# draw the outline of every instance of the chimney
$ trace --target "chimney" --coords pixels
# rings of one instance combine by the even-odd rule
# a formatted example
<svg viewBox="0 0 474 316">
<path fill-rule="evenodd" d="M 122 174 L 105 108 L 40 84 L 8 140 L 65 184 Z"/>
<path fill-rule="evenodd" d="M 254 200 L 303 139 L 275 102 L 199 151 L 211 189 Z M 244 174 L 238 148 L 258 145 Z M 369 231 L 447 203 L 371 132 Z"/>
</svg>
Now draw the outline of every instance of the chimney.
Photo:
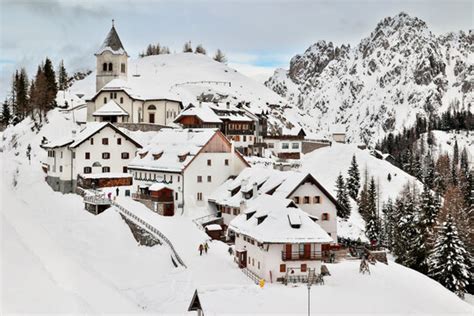
<svg viewBox="0 0 474 316">
<path fill-rule="evenodd" d="M 252 193 L 252 198 L 255 199 L 257 197 L 258 193 L 258 185 L 255 181 L 253 184 Z"/>
<path fill-rule="evenodd" d="M 75 139 L 76 135 L 77 130 L 76 132 L 76 130 L 72 130 L 72 138 Z"/>
<path fill-rule="evenodd" d="M 229 109 L 230 109 L 230 103 L 228 100 L 226 103 L 226 108 Z"/>
<path fill-rule="evenodd" d="M 243 213 L 246 209 L 247 205 L 246 207 L 246 203 L 245 200 L 242 200 L 240 203 L 239 210 L 240 208 L 240 214 L 244 214 Z"/>
</svg>

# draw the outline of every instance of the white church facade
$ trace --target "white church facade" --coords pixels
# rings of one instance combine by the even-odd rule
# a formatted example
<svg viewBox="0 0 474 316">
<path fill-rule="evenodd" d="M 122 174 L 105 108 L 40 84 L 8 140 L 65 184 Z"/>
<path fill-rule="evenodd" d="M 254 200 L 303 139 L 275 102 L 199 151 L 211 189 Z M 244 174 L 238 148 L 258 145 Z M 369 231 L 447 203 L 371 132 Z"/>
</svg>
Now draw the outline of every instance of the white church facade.
<svg viewBox="0 0 474 316">
<path fill-rule="evenodd" d="M 179 99 L 168 91 L 164 91 L 158 88 L 160 78 L 155 73 L 146 71 L 138 73 L 129 69 L 128 61 L 129 57 L 121 41 L 113 24 L 111 29 L 102 45 L 96 53 L 96 93 L 87 100 L 87 122 L 133 123 L 146 124 L 153 124 L 165 126 L 171 125 L 184 106 Z"/>
</svg>

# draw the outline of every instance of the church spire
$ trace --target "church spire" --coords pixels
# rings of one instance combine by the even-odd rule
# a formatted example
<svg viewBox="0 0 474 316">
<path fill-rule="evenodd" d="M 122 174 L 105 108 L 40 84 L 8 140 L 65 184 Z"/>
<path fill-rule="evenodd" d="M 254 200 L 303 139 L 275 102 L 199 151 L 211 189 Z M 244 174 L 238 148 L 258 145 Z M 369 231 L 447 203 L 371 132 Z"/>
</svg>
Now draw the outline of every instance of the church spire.
<svg viewBox="0 0 474 316">
<path fill-rule="evenodd" d="M 96 53 L 96 55 L 99 55 L 105 51 L 109 51 L 113 54 L 120 54 L 118 55 L 124 54 L 128 56 L 128 55 L 125 50 L 119 37 L 114 25 L 114 19 L 112 19 L 112 27 L 105 39 L 103 43 L 99 49 Z"/>
</svg>

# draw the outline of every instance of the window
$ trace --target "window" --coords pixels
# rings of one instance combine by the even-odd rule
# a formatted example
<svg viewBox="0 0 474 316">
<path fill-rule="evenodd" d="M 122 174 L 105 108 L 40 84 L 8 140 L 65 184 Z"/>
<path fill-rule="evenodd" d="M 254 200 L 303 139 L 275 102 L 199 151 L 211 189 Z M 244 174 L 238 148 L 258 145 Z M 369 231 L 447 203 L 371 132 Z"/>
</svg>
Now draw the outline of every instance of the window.
<svg viewBox="0 0 474 316">
<path fill-rule="evenodd" d="M 260 269 L 260 262 L 258 260 L 258 269 Z"/>
<path fill-rule="evenodd" d="M 289 149 L 289 143 L 282 143 L 282 149 Z"/>
<path fill-rule="evenodd" d="M 252 266 L 254 266 L 254 258 L 252 258 Z"/>
<path fill-rule="evenodd" d="M 90 174 L 92 172 L 92 168 L 90 167 L 84 167 L 83 172 L 85 174 Z"/>
<path fill-rule="evenodd" d="M 110 94 L 110 98 L 113 99 L 114 97 L 114 95 L 112 91 Z"/>
<path fill-rule="evenodd" d="M 125 73 L 126 69 L 125 67 L 125 63 L 121 63 L 121 72 L 124 73 Z"/>
<path fill-rule="evenodd" d="M 211 176 L 207 176 L 207 182 L 212 182 L 212 177 Z"/>
<path fill-rule="evenodd" d="M 106 152 L 102 153 L 102 159 L 110 159 L 110 153 Z"/>
<path fill-rule="evenodd" d="M 60 155 L 61 160 L 63 157 L 63 152 L 61 150 Z"/>
<path fill-rule="evenodd" d="M 296 204 L 300 204 L 300 197 L 296 196 L 293 198 L 293 199 Z"/>
<path fill-rule="evenodd" d="M 321 203 L 321 199 L 320 196 L 314 196 L 313 201 L 314 204 L 319 204 Z"/>
<path fill-rule="evenodd" d="M 124 159 L 129 159 L 129 153 L 127 152 L 122 152 L 121 154 L 121 158 Z"/>
<path fill-rule="evenodd" d="M 112 63 L 109 63 L 108 66 L 108 71 L 112 71 L 113 70 L 113 66 Z"/>
<path fill-rule="evenodd" d="M 128 170 L 127 166 L 123 166 L 122 172 L 125 173 L 129 172 L 128 171 Z"/>
<path fill-rule="evenodd" d="M 301 272 L 306 272 L 307 270 L 307 264 L 301 264 Z"/>
<path fill-rule="evenodd" d="M 149 105 L 148 108 L 148 110 L 156 110 L 156 106 L 154 105 Z"/>
<path fill-rule="evenodd" d="M 241 136 L 237 135 L 235 136 L 234 137 L 235 142 L 236 141 L 240 141 L 240 137 Z"/>
<path fill-rule="evenodd" d="M 104 166 L 103 168 L 102 166 L 102 171 L 103 173 L 107 173 L 110 172 L 110 167 Z"/>
<path fill-rule="evenodd" d="M 103 63 L 103 71 L 107 71 L 107 63 Z"/>
<path fill-rule="evenodd" d="M 104 145 L 108 145 L 109 144 L 108 139 L 109 138 L 102 138 L 102 144 Z"/>
<path fill-rule="evenodd" d="M 75 159 L 75 152 L 72 152 L 72 159 Z"/>
<path fill-rule="evenodd" d="M 197 176 L 197 182 L 200 183 L 202 182 L 202 176 Z"/>
<path fill-rule="evenodd" d="M 88 159 L 86 160 L 90 159 L 90 154 L 91 153 L 87 152 L 85 154 L 85 159 Z"/>
<path fill-rule="evenodd" d="M 198 201 L 202 201 L 203 197 L 202 199 L 202 194 L 203 193 L 199 192 L 197 194 L 197 199 Z"/>
<path fill-rule="evenodd" d="M 268 143 L 268 148 L 274 148 L 274 143 Z"/>
<path fill-rule="evenodd" d="M 120 103 L 123 104 L 123 97 L 120 97 Z"/>
<path fill-rule="evenodd" d="M 254 137 L 250 136 L 248 137 L 250 142 L 252 142 L 253 138 Z"/>
<path fill-rule="evenodd" d="M 178 194 L 179 193 L 175 192 L 175 200 L 178 200 Z"/>
<path fill-rule="evenodd" d="M 322 213 L 322 220 L 324 221 L 328 221 L 329 219 L 329 213 Z"/>
<path fill-rule="evenodd" d="M 108 103 L 107 102 L 107 98 L 105 96 L 104 98 L 104 104 Z"/>
<path fill-rule="evenodd" d="M 59 172 L 62 172 L 63 171 L 63 167 L 61 166 L 59 166 Z"/>
<path fill-rule="evenodd" d="M 210 166 L 212 165 L 212 162 L 209 158 L 207 161 L 207 165 Z"/>
<path fill-rule="evenodd" d="M 177 182 L 180 182 L 180 176 L 177 177 Z"/>
<path fill-rule="evenodd" d="M 280 272 L 286 272 L 286 265 L 284 264 L 280 264 Z"/>
<path fill-rule="evenodd" d="M 246 142 L 247 140 L 247 138 L 244 134 L 243 139 L 243 141 Z"/>
<path fill-rule="evenodd" d="M 309 196 L 305 196 L 304 199 L 304 204 L 310 204 L 310 197 Z"/>
<path fill-rule="evenodd" d="M 292 143 L 292 149 L 299 149 L 299 143 Z"/>
<path fill-rule="evenodd" d="M 93 145 L 94 144 L 94 140 L 92 137 L 90 140 L 90 145 Z"/>
<path fill-rule="evenodd" d="M 122 139 L 121 138 L 117 138 L 117 144 L 120 145 L 122 144 Z"/>
</svg>

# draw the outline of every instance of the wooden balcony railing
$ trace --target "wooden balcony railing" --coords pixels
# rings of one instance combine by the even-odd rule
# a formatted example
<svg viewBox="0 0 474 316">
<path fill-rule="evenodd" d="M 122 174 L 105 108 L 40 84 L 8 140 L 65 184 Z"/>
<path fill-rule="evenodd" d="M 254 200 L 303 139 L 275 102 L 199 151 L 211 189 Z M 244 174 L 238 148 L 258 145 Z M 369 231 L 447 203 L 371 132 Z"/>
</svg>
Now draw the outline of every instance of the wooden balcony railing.
<svg viewBox="0 0 474 316">
<path fill-rule="evenodd" d="M 137 193 L 132 193 L 132 199 L 139 200 L 147 200 L 156 202 L 164 204 L 173 204 L 174 202 L 173 198 L 172 197 L 169 199 L 164 200 L 150 195 Z"/>
<path fill-rule="evenodd" d="M 282 251 L 282 259 L 283 261 L 302 260 L 322 260 L 323 258 L 323 253 L 320 251 L 313 251 L 305 252 L 293 251 L 289 252 L 285 251 Z"/>
</svg>

